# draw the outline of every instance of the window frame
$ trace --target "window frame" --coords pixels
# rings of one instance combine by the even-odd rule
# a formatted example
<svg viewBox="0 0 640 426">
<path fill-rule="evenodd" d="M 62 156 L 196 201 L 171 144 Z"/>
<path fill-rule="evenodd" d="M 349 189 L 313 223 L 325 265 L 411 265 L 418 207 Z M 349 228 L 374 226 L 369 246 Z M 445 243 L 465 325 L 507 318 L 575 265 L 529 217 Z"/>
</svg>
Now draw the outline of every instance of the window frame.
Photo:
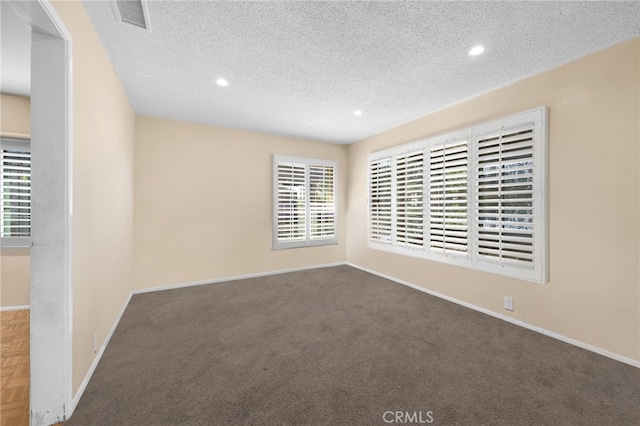
<svg viewBox="0 0 640 426">
<path fill-rule="evenodd" d="M 543 284 L 548 282 L 548 213 L 547 208 L 548 186 L 548 110 L 545 106 L 500 118 L 445 134 L 419 140 L 370 154 L 367 163 L 368 177 L 367 240 L 369 248 L 435 261 Z M 517 265 L 502 260 L 496 261 L 480 254 L 479 243 L 479 230 L 476 218 L 479 202 L 478 195 L 481 191 L 476 186 L 476 168 L 479 160 L 478 143 L 481 138 L 493 130 L 500 128 L 507 129 L 525 125 L 532 127 L 532 167 L 531 194 L 532 260 L 530 265 Z M 466 210 L 466 252 L 449 252 L 431 248 L 431 209 L 430 186 L 431 148 L 435 146 L 466 139 L 466 183 L 467 187 Z M 397 241 L 396 225 L 397 221 L 395 204 L 397 187 L 396 165 L 398 156 L 419 149 L 423 150 L 423 235 L 423 244 L 421 248 L 400 246 Z M 391 236 L 389 241 L 381 241 L 372 238 L 372 230 L 371 163 L 389 158 L 391 166 L 391 191 L 392 195 L 391 220 Z M 509 245 L 509 241 L 501 239 L 500 244 Z"/>
<path fill-rule="evenodd" d="M 338 243 L 338 195 L 337 191 L 338 173 L 337 162 L 334 160 L 292 156 L 273 154 L 272 211 L 272 250 L 278 250 L 294 248 L 323 246 L 326 245 L 334 245 Z M 304 239 L 295 241 L 278 241 L 278 234 L 279 226 L 278 219 L 279 207 L 278 190 L 279 186 L 278 171 L 279 165 L 285 163 L 295 164 L 304 166 L 304 180 L 305 184 L 304 195 L 304 202 L 305 224 Z M 315 166 L 318 167 L 328 167 L 332 168 L 332 179 L 333 209 L 331 213 L 333 214 L 333 237 L 312 239 L 311 230 L 312 225 L 311 216 L 311 211 L 310 186 L 311 176 L 310 169 Z"/>
<path fill-rule="evenodd" d="M 10 150 L 21 151 L 28 152 L 31 156 L 31 142 L 30 138 L 7 137 L 3 136 L 0 139 L 0 150 L 4 157 L 4 150 Z M 30 248 L 32 240 L 31 230 L 28 237 L 7 237 L 0 235 L 0 247 L 4 249 L 7 248 Z M 4 216 L 3 203 L 4 197 L 0 201 L 0 215 Z M 30 193 L 29 202 L 29 206 L 31 209 L 31 195 Z M 2 188 L 0 188 L 0 197 L 3 196 Z M 29 177 L 31 177 L 31 167 L 29 173 Z"/>
</svg>

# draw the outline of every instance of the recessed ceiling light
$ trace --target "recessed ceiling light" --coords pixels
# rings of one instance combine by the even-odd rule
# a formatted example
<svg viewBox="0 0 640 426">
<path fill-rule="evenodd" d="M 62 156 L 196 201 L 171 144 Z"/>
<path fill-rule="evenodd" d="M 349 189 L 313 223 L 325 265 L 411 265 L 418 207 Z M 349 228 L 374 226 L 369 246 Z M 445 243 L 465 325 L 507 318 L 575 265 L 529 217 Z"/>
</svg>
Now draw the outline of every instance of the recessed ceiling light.
<svg viewBox="0 0 640 426">
<path fill-rule="evenodd" d="M 361 110 L 355 110 L 353 114 L 357 116 L 361 116 L 363 113 L 363 111 Z"/>
<path fill-rule="evenodd" d="M 477 45 L 468 51 L 469 56 L 475 56 L 479 55 L 483 53 L 485 49 L 484 46 L 480 45 Z"/>
<path fill-rule="evenodd" d="M 227 80 L 223 78 L 218 78 L 216 81 L 216 83 L 220 86 L 225 87 L 229 84 Z"/>
</svg>

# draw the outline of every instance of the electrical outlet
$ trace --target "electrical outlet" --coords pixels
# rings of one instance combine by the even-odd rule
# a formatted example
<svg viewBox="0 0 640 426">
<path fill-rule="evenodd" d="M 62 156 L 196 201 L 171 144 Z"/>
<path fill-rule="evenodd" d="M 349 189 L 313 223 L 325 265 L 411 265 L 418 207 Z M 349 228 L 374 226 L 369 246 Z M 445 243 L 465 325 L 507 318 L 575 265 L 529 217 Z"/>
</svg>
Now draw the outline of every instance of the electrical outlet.
<svg viewBox="0 0 640 426">
<path fill-rule="evenodd" d="M 97 333 L 98 332 L 94 333 L 94 353 L 98 352 L 97 351 L 98 341 L 97 337 Z"/>
<path fill-rule="evenodd" d="M 509 296 L 504 296 L 504 308 L 507 310 L 513 311 L 514 309 L 513 301 L 513 297 Z"/>
</svg>

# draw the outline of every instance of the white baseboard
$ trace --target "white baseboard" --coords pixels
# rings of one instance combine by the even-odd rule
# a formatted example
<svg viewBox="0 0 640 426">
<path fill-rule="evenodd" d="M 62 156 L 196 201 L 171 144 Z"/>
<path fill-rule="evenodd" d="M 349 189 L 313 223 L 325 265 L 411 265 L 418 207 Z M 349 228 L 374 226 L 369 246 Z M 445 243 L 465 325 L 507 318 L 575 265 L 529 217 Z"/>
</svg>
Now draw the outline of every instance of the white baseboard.
<svg viewBox="0 0 640 426">
<path fill-rule="evenodd" d="M 347 265 L 412 288 L 431 295 L 457 304 L 528 329 L 556 339 L 561 341 L 590 351 L 598 354 L 635 367 L 640 368 L 640 360 L 635 360 L 595 346 L 574 339 L 530 324 L 489 310 L 427 289 L 403 280 L 354 264 L 350 262 L 346 262 Z"/>
<path fill-rule="evenodd" d="M 131 299 L 132 295 L 130 293 L 110 330 L 92 363 L 84 379 L 80 385 L 78 390 L 73 398 L 69 412 L 67 415 L 67 419 L 71 417 L 91 378 L 108 344 L 120 321 Z"/>
<path fill-rule="evenodd" d="M 15 306 L 10 306 L 0 307 L 0 312 L 3 311 L 8 311 L 23 310 L 30 309 L 30 305 L 17 305 Z"/>
<path fill-rule="evenodd" d="M 268 276 L 294 272 L 331 267 L 346 265 L 346 262 L 335 262 L 335 263 L 315 265 L 288 269 L 263 272 L 243 275 L 225 277 L 221 278 L 183 283 L 173 284 L 150 288 L 138 289 L 133 291 L 133 294 L 140 294 L 159 291 L 175 289 L 195 286 L 212 284 L 231 281 Z"/>
</svg>

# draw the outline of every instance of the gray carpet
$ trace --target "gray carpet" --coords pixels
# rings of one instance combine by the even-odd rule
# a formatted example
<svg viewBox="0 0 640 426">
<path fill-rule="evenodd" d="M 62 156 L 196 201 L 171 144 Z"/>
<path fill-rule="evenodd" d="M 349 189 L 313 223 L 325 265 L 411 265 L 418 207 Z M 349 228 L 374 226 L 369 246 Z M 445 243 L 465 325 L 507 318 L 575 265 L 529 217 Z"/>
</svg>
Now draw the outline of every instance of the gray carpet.
<svg viewBox="0 0 640 426">
<path fill-rule="evenodd" d="M 640 425 L 640 370 L 347 266 L 342 266 L 133 296 L 129 305 L 68 425 L 374 425 L 401 424 L 392 412 L 400 411 L 404 424 L 473 425 Z"/>
</svg>

